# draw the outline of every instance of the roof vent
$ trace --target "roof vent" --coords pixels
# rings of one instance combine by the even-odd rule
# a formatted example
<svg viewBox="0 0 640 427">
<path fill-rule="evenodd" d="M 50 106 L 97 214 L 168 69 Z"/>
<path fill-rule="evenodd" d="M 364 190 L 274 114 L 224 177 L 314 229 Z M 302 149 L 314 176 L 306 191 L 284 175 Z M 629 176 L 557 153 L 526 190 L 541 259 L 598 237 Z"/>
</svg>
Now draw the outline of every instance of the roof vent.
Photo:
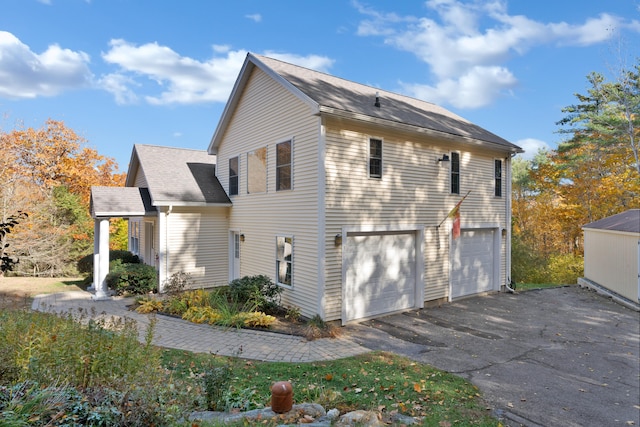
<svg viewBox="0 0 640 427">
<path fill-rule="evenodd" d="M 374 102 L 375 107 L 380 108 L 380 101 L 379 92 L 376 92 L 375 103 Z"/>
</svg>

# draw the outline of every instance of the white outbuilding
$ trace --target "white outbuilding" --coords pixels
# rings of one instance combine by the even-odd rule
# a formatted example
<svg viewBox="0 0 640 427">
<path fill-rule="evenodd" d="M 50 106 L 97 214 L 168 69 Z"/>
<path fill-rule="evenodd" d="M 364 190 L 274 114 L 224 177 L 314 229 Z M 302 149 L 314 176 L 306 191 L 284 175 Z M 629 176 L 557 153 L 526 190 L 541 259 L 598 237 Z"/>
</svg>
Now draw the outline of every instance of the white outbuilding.
<svg viewBox="0 0 640 427">
<path fill-rule="evenodd" d="M 584 277 L 579 279 L 578 283 L 582 286 L 589 287 L 606 294 L 618 301 L 637 310 L 640 310 L 640 209 L 633 209 L 593 222 L 583 226 L 584 236 Z"/>
</svg>

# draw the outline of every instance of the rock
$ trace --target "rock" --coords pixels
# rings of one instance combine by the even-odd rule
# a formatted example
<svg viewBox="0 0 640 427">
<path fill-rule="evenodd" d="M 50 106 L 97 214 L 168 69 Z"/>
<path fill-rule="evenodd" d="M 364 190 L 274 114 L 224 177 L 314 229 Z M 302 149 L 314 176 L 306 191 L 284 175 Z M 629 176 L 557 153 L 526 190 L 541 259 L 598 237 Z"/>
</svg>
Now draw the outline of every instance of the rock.
<svg viewBox="0 0 640 427">
<path fill-rule="evenodd" d="M 277 418 L 283 421 L 285 425 L 289 423 L 296 424 L 302 419 L 306 420 L 306 425 L 311 426 L 320 418 L 325 416 L 326 412 L 322 406 L 318 404 L 308 403 L 293 405 L 291 411 L 283 414 L 277 414 L 269 407 L 262 409 L 257 409 L 245 412 L 235 413 L 219 412 L 209 411 L 193 412 L 189 417 L 189 421 L 215 421 L 223 423 L 245 420 L 249 421 L 266 420 Z"/>
<path fill-rule="evenodd" d="M 379 413 L 370 411 L 359 410 L 357 411 L 353 411 L 343 415 L 335 425 L 337 427 L 359 426 L 360 427 L 382 427 L 387 425 L 381 421 Z"/>
</svg>

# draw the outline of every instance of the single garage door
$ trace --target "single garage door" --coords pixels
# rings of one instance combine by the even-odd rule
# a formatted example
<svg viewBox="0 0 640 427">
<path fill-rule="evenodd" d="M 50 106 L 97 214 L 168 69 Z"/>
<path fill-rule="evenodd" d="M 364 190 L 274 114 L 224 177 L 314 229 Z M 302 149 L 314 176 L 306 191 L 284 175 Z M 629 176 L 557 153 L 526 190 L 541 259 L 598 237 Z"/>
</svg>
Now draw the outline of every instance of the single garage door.
<svg viewBox="0 0 640 427">
<path fill-rule="evenodd" d="M 483 292 L 494 290 L 494 229 L 477 229 L 475 230 L 462 230 L 459 238 L 452 241 L 451 256 L 452 267 L 451 278 L 451 297 L 456 298 Z"/>
<path fill-rule="evenodd" d="M 345 285 L 345 298 L 343 302 L 344 321 L 369 317 L 413 307 L 415 306 L 416 272 L 416 265 L 415 232 L 393 232 L 391 233 L 368 233 L 348 234 L 344 251 L 344 266 L 346 270 Z"/>
</svg>

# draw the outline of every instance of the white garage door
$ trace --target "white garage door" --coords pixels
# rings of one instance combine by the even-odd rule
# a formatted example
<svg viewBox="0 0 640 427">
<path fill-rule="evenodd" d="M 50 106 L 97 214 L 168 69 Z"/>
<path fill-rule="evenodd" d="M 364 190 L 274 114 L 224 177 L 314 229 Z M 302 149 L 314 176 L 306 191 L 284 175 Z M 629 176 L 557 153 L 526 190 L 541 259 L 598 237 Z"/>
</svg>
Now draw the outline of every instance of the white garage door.
<svg viewBox="0 0 640 427">
<path fill-rule="evenodd" d="M 345 297 L 343 303 L 344 321 L 370 317 L 415 306 L 416 272 L 416 262 L 415 233 L 399 232 L 397 233 L 360 233 L 356 235 L 349 233 L 344 250 L 344 266 L 346 273 Z"/>
<path fill-rule="evenodd" d="M 451 256 L 452 267 L 451 278 L 451 297 L 455 298 L 493 290 L 494 286 L 494 229 L 479 229 L 477 230 L 462 230 L 459 238 L 452 241 Z"/>
</svg>

